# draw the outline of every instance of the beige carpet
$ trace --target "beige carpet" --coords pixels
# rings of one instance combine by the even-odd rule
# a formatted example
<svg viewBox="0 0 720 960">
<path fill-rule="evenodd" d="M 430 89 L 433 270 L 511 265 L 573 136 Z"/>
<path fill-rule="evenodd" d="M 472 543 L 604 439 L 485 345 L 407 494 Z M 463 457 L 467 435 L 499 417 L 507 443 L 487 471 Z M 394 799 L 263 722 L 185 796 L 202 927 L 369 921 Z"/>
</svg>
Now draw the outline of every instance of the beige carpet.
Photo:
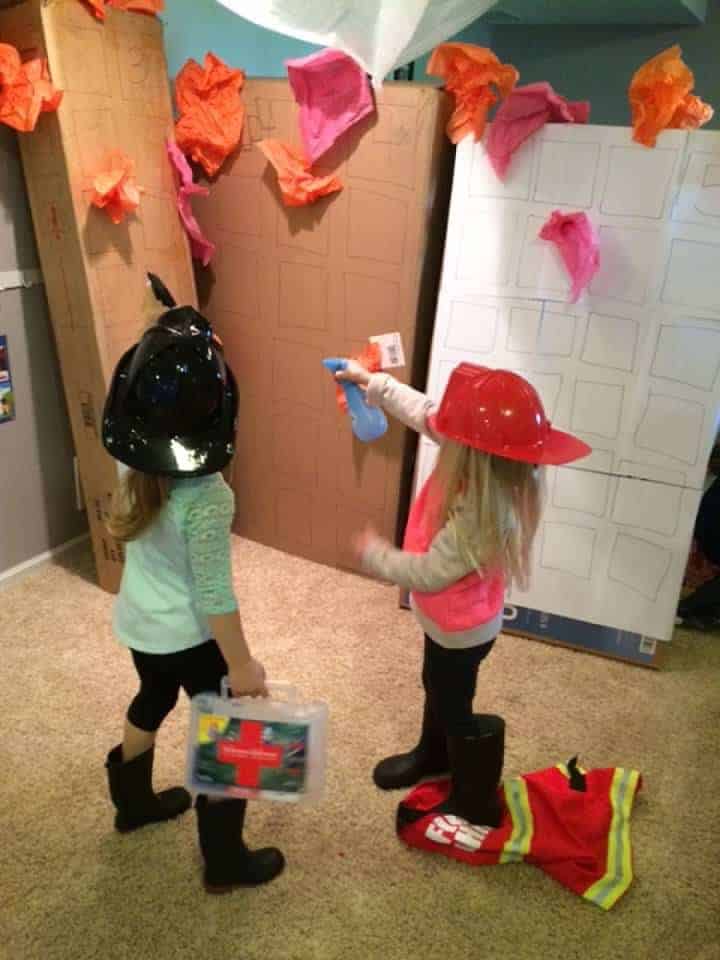
<svg viewBox="0 0 720 960">
<path fill-rule="evenodd" d="M 411 745 L 419 713 L 419 636 L 410 614 L 397 608 L 395 590 L 240 541 L 236 548 L 238 586 L 249 639 L 272 679 L 296 682 L 308 698 L 326 698 L 331 708 L 328 784 L 323 805 L 305 809 L 258 803 L 250 809 L 248 840 L 278 843 L 288 855 L 288 872 L 269 888 L 211 899 L 200 888 L 193 815 L 125 837 L 114 834 L 102 767 L 106 750 L 117 742 L 124 710 L 135 688 L 131 662 L 109 633 L 110 599 L 94 586 L 86 552 L 27 577 L 0 591 L 0 706 L 0 956 L 9 960 L 123 960 L 127 958 L 222 960 L 333 960 L 343 958 L 493 958 L 709 960 L 720 957 L 720 767 L 718 763 L 720 638 L 679 633 L 660 674 L 520 639 L 502 638 L 481 670 L 478 707 L 505 715 L 508 725 L 507 776 L 545 767 L 579 752 L 584 766 L 633 765 L 646 777 L 633 817 L 636 883 L 613 911 L 606 915 L 526 864 L 473 869 L 403 848 L 392 831 L 396 796 L 376 792 L 370 781 L 371 766 L 387 750 Z M 156 784 L 169 785 L 183 776 L 188 708 L 184 701 L 160 735 Z"/>
</svg>

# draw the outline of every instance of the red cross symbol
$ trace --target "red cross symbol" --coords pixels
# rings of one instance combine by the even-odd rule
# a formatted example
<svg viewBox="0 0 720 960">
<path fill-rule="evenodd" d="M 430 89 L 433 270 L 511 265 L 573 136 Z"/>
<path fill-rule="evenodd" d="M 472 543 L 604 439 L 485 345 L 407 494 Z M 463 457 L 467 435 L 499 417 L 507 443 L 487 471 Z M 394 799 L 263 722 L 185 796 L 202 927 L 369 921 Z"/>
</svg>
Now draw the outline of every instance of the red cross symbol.
<svg viewBox="0 0 720 960">
<path fill-rule="evenodd" d="M 283 748 L 268 746 L 262 742 L 263 725 L 261 722 L 245 720 L 241 723 L 239 739 L 235 740 L 218 740 L 217 745 L 218 762 L 230 764 L 236 767 L 236 785 L 246 787 L 258 787 L 262 769 L 276 769 L 282 765 Z"/>
</svg>

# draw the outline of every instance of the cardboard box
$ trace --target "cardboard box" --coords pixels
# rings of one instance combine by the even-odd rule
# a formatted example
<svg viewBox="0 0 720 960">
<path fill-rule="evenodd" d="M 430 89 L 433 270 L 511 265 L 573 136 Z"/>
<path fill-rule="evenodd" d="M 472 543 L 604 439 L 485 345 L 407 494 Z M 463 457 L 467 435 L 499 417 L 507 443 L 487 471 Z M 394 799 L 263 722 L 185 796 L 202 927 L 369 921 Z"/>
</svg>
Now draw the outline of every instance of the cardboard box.
<svg viewBox="0 0 720 960">
<path fill-rule="evenodd" d="M 108 9 L 105 22 L 97 22 L 85 5 L 75 0 L 30 0 L 0 12 L 0 35 L 19 49 L 23 59 L 46 55 L 54 84 L 65 92 L 58 113 L 42 115 L 35 133 L 20 136 L 22 157 L 40 258 L 57 345 L 101 587 L 111 591 L 118 589 L 123 553 L 105 530 L 104 522 L 117 475 L 115 463 L 103 450 L 100 437 L 102 411 L 111 372 L 121 355 L 138 338 L 145 273 L 150 270 L 160 275 L 179 301 L 196 304 L 192 268 L 187 241 L 176 210 L 174 178 L 166 156 L 165 141 L 174 129 L 161 23 L 155 18 Z M 90 206 L 92 178 L 111 149 L 121 149 L 135 162 L 137 182 L 145 190 L 137 216 L 114 226 L 102 211 Z"/>
<path fill-rule="evenodd" d="M 502 633 L 539 641 L 654 669 L 661 669 L 664 644 L 656 639 L 635 633 L 551 614 L 505 603 Z M 411 610 L 409 591 L 401 588 L 399 592 L 399 607 L 406 610 Z"/>
<path fill-rule="evenodd" d="M 408 365 L 394 372 L 403 380 L 424 384 L 446 222 L 452 150 L 445 134 L 447 99 L 429 86 L 389 83 L 377 92 L 377 114 L 358 124 L 315 166 L 319 173 L 335 172 L 344 184 L 343 191 L 303 209 L 283 206 L 274 173 L 255 143 L 266 138 L 300 145 L 296 105 L 286 80 L 249 79 L 243 92 L 247 113 L 242 145 L 212 184 L 210 197 L 194 201 L 199 222 L 219 248 L 209 270 L 198 273 L 201 305 L 223 339 L 228 358 L 239 380 L 240 410 L 235 485 L 237 496 L 237 533 L 289 552 L 333 565 L 355 568 L 349 538 L 369 520 L 391 540 L 404 525 L 413 465 L 415 437 L 395 422 L 382 439 L 367 446 L 353 439 L 349 418 L 337 408 L 334 383 L 321 364 L 322 358 L 360 351 L 370 336 L 400 331 Z"/>
<path fill-rule="evenodd" d="M 513 605 L 507 603 L 504 614 L 503 632 L 581 651 L 649 668 L 660 669 L 664 644 L 654 638 L 628 631 Z"/>
</svg>

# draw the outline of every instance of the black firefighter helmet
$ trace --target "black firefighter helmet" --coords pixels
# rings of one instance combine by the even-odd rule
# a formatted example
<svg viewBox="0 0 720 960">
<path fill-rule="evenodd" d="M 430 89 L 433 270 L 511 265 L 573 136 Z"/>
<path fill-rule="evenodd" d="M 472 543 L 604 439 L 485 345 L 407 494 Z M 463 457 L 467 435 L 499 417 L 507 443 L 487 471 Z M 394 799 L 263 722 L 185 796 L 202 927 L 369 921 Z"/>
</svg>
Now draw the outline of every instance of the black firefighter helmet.
<svg viewBox="0 0 720 960">
<path fill-rule="evenodd" d="M 104 410 L 102 437 L 105 448 L 115 459 L 143 473 L 176 478 L 198 477 L 221 471 L 230 461 L 234 453 L 235 431 L 238 405 L 237 386 L 208 321 L 191 306 L 176 306 L 172 297 L 158 278 L 149 273 L 149 287 L 157 304 L 169 308 L 160 314 L 138 343 L 123 355 L 115 371 Z"/>
</svg>

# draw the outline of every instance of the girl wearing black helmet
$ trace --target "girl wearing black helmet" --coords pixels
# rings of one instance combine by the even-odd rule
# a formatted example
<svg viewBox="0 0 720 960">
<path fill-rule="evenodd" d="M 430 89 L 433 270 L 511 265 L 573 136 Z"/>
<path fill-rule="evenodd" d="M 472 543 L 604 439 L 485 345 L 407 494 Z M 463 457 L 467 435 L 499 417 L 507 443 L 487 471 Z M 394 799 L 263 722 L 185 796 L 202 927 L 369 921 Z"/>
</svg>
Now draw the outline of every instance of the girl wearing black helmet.
<svg viewBox="0 0 720 960">
<path fill-rule="evenodd" d="M 126 544 L 126 561 L 114 615 L 114 629 L 118 639 L 130 649 L 141 685 L 127 712 L 123 742 L 110 751 L 106 763 L 111 798 L 116 808 L 115 828 L 123 832 L 180 815 L 190 807 L 191 796 L 180 787 L 155 794 L 152 787 L 154 743 L 159 726 L 174 707 L 181 687 L 191 697 L 202 692 L 219 692 L 221 679 L 227 675 L 234 695 L 267 696 L 264 667 L 252 657 L 244 636 L 232 582 L 230 533 L 235 499 L 221 472 L 232 461 L 238 402 L 236 384 L 208 321 L 190 306 L 178 307 L 160 280 L 149 274 L 147 307 L 152 323 L 138 344 L 124 355 L 115 371 L 103 418 L 103 443 L 110 454 L 127 468 L 107 525 L 112 535 Z M 198 833 L 205 864 L 205 888 L 214 893 L 270 881 L 282 871 L 285 858 L 274 847 L 251 853 L 242 840 L 246 800 L 218 800 L 200 796 L 196 803 Z"/>
</svg>

